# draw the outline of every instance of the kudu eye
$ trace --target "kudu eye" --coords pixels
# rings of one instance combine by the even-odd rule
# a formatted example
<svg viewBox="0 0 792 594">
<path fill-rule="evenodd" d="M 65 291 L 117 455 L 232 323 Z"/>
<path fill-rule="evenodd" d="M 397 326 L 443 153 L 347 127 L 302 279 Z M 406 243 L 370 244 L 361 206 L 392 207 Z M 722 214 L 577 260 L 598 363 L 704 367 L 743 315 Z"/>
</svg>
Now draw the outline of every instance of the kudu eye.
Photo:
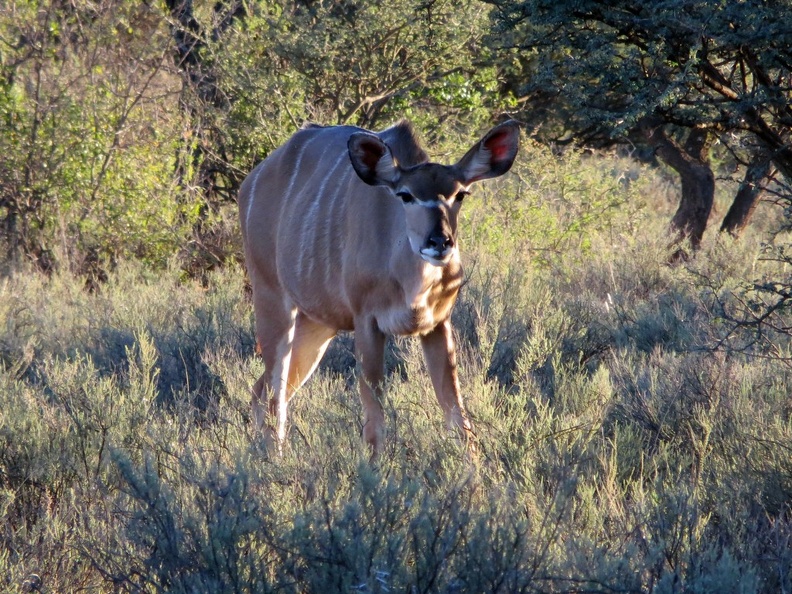
<svg viewBox="0 0 792 594">
<path fill-rule="evenodd" d="M 395 194 L 405 203 L 410 203 L 414 201 L 414 199 L 413 195 L 408 192 L 404 191 L 402 191 Z"/>
<path fill-rule="evenodd" d="M 455 198 L 455 202 L 460 203 L 469 195 L 469 192 L 465 191 L 460 191 L 456 194 Z"/>
</svg>

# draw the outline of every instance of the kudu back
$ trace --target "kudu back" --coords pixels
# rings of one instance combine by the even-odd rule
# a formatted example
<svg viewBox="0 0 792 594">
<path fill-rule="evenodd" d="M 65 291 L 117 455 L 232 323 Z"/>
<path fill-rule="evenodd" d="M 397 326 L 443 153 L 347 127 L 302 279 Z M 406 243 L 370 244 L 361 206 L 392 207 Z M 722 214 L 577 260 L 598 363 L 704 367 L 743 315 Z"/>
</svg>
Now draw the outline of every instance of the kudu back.
<svg viewBox="0 0 792 594">
<path fill-rule="evenodd" d="M 384 416 L 381 401 L 384 377 L 384 348 L 387 335 L 419 335 L 429 373 L 447 424 L 469 439 L 472 430 L 457 382 L 455 346 L 449 317 L 463 278 L 457 242 L 457 224 L 461 203 L 474 182 L 504 174 L 510 169 L 518 149 L 519 129 L 513 121 L 494 127 L 455 164 L 448 166 L 430 162 L 408 122 L 402 122 L 379 133 L 348 126 L 326 127 L 310 125 L 300 130 L 252 171 L 240 187 L 239 204 L 246 265 L 252 288 L 257 342 L 266 368 L 252 389 L 252 411 L 256 431 L 264 431 L 267 440 L 282 444 L 286 434 L 287 405 L 294 392 L 311 376 L 329 343 L 339 330 L 355 330 L 355 352 L 360 371 L 359 385 L 364 414 L 363 436 L 377 456 L 383 446 Z"/>
</svg>

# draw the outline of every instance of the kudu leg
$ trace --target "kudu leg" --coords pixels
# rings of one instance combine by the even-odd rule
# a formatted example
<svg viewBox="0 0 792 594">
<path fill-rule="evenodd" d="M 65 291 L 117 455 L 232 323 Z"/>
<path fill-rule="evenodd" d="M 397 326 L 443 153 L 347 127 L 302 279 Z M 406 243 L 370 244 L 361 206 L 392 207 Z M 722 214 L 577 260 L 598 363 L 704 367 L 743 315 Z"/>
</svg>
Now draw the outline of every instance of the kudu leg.
<svg viewBox="0 0 792 594">
<path fill-rule="evenodd" d="M 384 445 L 384 432 L 385 420 L 381 401 L 384 387 L 384 352 L 386 337 L 379 329 L 373 320 L 355 321 L 355 351 L 361 374 L 359 380 L 360 396 L 364 412 L 363 438 L 372 448 L 372 461 L 380 454 Z"/>
<path fill-rule="evenodd" d="M 265 371 L 254 386 L 252 406 L 256 431 L 265 431 L 265 439 L 269 442 L 276 442 L 280 449 L 285 438 L 288 403 L 296 390 L 304 384 L 316 368 L 330 341 L 336 334 L 335 330 L 314 322 L 299 312 L 294 320 L 290 314 L 278 318 L 268 317 L 256 325 L 262 329 L 258 334 L 259 346 L 265 365 Z M 284 373 L 288 369 L 287 380 Z"/>
<path fill-rule="evenodd" d="M 455 344 L 450 322 L 446 321 L 438 326 L 431 332 L 421 337 L 426 363 L 437 398 L 443 412 L 446 424 L 451 429 L 458 431 L 470 450 L 474 449 L 473 434 L 473 426 L 467 416 L 462 399 L 458 381 Z"/>
<path fill-rule="evenodd" d="M 288 307 L 277 299 L 266 300 L 259 298 L 254 303 L 256 318 L 256 334 L 258 344 L 265 368 L 264 372 L 253 387 L 252 400 L 252 412 L 255 432 L 263 432 L 268 446 L 276 442 L 279 448 L 285 438 L 287 407 L 288 381 L 295 327 L 296 310 Z"/>
<path fill-rule="evenodd" d="M 288 378 L 287 401 L 305 383 L 315 370 L 332 338 L 336 335 L 337 331 L 312 320 L 302 313 L 298 313 L 296 320 L 293 346 Z"/>
</svg>

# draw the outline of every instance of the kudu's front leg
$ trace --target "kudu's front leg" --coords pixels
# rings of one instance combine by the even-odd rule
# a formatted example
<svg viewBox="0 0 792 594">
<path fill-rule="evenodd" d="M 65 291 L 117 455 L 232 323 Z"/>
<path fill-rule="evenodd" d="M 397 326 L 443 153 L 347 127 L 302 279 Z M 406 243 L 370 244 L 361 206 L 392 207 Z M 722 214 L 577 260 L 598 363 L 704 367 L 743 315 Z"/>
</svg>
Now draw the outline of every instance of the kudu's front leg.
<svg viewBox="0 0 792 594">
<path fill-rule="evenodd" d="M 356 357 L 360 367 L 359 390 L 364 413 L 363 438 L 372 448 L 372 462 L 381 452 L 384 445 L 384 414 L 381 401 L 384 387 L 384 351 L 386 338 L 373 319 L 355 320 L 355 345 Z"/>
<path fill-rule="evenodd" d="M 475 451 L 475 444 L 473 440 L 473 426 L 468 417 L 462 399 L 457 374 L 456 351 L 451 322 L 447 320 L 439 325 L 431 332 L 421 337 L 426 363 L 437 398 L 443 412 L 446 424 L 451 429 L 456 430 L 465 441 L 469 452 Z"/>
</svg>

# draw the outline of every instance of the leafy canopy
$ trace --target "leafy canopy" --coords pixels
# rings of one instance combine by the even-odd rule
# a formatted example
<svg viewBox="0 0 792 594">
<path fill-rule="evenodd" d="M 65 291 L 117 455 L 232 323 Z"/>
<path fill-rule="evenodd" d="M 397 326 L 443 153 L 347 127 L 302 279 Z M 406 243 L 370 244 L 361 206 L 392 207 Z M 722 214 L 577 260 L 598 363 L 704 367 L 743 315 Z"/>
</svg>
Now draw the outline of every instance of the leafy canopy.
<svg viewBox="0 0 792 594">
<path fill-rule="evenodd" d="M 787 178 L 792 172 L 792 152 L 789 146 L 792 94 L 792 3 L 788 0 L 748 0 L 736 2 L 704 0 L 618 1 L 578 0 L 492 0 L 499 29 L 497 44 L 512 55 L 511 71 L 525 103 L 543 119 L 554 115 L 554 124 L 545 131 L 551 135 L 595 143 L 626 139 L 646 119 L 676 126 L 709 130 L 736 151 L 751 141 L 768 150 Z"/>
</svg>

